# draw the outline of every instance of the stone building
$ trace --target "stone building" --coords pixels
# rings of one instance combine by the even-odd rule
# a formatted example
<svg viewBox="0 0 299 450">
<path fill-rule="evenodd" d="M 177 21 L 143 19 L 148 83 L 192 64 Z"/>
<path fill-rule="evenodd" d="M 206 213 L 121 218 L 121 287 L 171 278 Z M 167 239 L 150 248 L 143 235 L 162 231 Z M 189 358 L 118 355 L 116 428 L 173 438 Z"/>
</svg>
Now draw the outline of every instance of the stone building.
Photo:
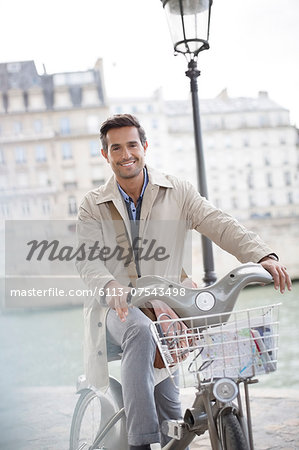
<svg viewBox="0 0 299 450">
<path fill-rule="evenodd" d="M 98 60 L 93 69 L 77 72 L 38 75 L 34 62 L 30 61 L 0 64 L 0 188 L 1 192 L 0 211 L 1 218 L 17 219 L 38 218 L 66 219 L 76 217 L 78 205 L 85 192 L 107 179 L 106 167 L 98 156 L 100 147 L 98 139 L 99 125 L 107 116 L 109 111 L 106 99 L 103 76 L 102 61 Z"/>
<path fill-rule="evenodd" d="M 230 98 L 225 89 L 217 98 L 200 101 L 203 142 L 207 174 L 209 198 L 217 206 L 244 220 L 255 218 L 294 217 L 299 215 L 299 190 L 297 136 L 296 128 L 290 124 L 289 112 L 269 98 L 267 92 L 260 92 L 257 98 Z M 178 102 L 173 101 L 165 103 L 170 144 L 176 172 L 196 183 L 195 158 L 191 102 L 183 101 Z"/>
<path fill-rule="evenodd" d="M 154 166 L 188 179 L 196 185 L 196 167 L 191 106 L 191 101 L 164 101 L 160 90 L 150 98 L 107 99 L 105 94 L 102 61 L 98 60 L 94 68 L 87 71 L 39 75 L 33 61 L 0 64 L 0 187 L 1 191 L 0 214 L 2 218 L 49 218 L 64 219 L 76 216 L 78 204 L 86 191 L 104 182 L 110 174 L 109 167 L 100 156 L 99 125 L 109 114 L 128 112 L 137 115 L 144 126 L 149 140 L 148 162 Z M 218 206 L 242 219 L 265 217 L 290 217 L 299 215 L 297 136 L 295 127 L 291 126 L 288 111 L 271 100 L 265 92 L 260 92 L 258 98 L 230 98 L 225 90 L 216 99 L 200 100 L 202 130 L 208 183 L 209 198 Z"/>
</svg>

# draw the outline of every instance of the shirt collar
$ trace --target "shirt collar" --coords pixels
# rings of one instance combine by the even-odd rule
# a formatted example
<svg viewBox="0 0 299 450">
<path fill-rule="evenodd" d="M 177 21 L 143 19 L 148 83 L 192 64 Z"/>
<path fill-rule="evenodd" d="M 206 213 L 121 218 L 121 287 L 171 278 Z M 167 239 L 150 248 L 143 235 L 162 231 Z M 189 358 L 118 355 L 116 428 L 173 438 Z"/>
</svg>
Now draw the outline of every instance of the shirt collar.
<svg viewBox="0 0 299 450">
<path fill-rule="evenodd" d="M 105 184 L 97 188 L 93 191 L 96 197 L 96 204 L 101 204 L 110 201 L 117 201 L 121 192 L 118 187 L 115 175 L 114 173 Z M 148 184 L 152 185 L 156 185 L 160 187 L 170 188 L 174 188 L 174 184 L 171 180 L 172 178 L 146 165 L 147 174 L 148 180 Z"/>
<path fill-rule="evenodd" d="M 144 181 L 141 193 L 138 199 L 138 201 L 142 199 L 144 194 L 144 192 L 148 183 L 148 177 L 147 170 L 144 166 L 143 170 L 144 176 Z M 118 188 L 121 194 L 125 201 L 129 203 L 131 201 L 133 201 L 129 195 L 123 190 L 119 184 L 118 182 L 117 184 Z"/>
</svg>

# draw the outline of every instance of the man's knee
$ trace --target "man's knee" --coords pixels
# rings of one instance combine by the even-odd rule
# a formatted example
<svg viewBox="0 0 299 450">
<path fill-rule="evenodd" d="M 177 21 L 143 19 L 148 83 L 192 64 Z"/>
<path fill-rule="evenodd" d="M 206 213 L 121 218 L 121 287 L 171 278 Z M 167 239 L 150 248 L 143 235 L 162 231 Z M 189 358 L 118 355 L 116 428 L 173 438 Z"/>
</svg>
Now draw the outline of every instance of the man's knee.
<svg viewBox="0 0 299 450">
<path fill-rule="evenodd" d="M 131 339 L 136 339 L 134 338 L 140 339 L 153 340 L 153 336 L 150 327 L 151 322 L 150 320 L 146 321 L 142 320 L 143 321 L 135 321 L 129 324 L 129 325 L 124 336 L 124 340 Z"/>
</svg>

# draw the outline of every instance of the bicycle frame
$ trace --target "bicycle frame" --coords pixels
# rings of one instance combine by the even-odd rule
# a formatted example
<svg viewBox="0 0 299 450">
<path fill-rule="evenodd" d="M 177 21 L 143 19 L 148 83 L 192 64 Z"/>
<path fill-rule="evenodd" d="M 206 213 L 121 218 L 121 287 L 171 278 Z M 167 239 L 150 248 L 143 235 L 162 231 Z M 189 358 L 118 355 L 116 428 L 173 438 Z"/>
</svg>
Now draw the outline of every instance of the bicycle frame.
<svg viewBox="0 0 299 450">
<path fill-rule="evenodd" d="M 213 450 L 222 450 L 221 439 L 221 422 L 223 415 L 230 411 L 236 411 L 242 428 L 249 441 L 250 450 L 254 450 L 253 442 L 248 385 L 259 381 L 255 379 L 253 380 L 244 380 L 238 383 L 238 387 L 237 404 L 230 402 L 225 404 L 213 399 L 213 384 L 203 385 L 199 385 L 195 397 L 192 407 L 187 408 L 183 419 L 179 423 L 175 423 L 174 428 L 179 425 L 180 429 L 173 430 L 173 434 L 176 434 L 177 439 L 173 438 L 162 450 L 183 450 L 198 436 L 203 434 L 209 429 L 211 445 Z M 99 431 L 93 443 L 88 450 L 97 450 L 109 432 L 119 420 L 126 415 L 123 407 L 113 415 L 103 429 Z M 239 387 L 242 382 L 244 388 L 246 411 L 246 419 L 244 415 L 240 391 Z M 84 444 L 77 450 L 87 450 Z M 113 383 L 117 380 L 112 379 Z"/>
</svg>

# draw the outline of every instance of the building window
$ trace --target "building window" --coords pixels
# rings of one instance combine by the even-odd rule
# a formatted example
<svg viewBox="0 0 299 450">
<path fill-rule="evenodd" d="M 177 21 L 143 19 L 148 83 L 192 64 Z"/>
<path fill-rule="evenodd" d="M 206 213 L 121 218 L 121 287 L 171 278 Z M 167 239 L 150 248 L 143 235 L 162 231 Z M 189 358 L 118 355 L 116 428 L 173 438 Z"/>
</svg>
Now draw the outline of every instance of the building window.
<svg viewBox="0 0 299 450">
<path fill-rule="evenodd" d="M 267 173 L 266 176 L 266 180 L 268 188 L 269 187 L 273 187 L 273 178 L 271 173 Z"/>
<path fill-rule="evenodd" d="M 224 140 L 225 144 L 226 149 L 227 148 L 231 148 L 232 146 L 231 138 L 230 136 L 226 136 Z"/>
<path fill-rule="evenodd" d="M 42 120 L 38 119 L 36 119 L 35 121 L 34 119 L 33 126 L 34 130 L 36 134 L 38 134 L 42 132 L 42 128 L 43 128 L 42 124 Z"/>
<path fill-rule="evenodd" d="M 43 199 L 42 202 L 42 212 L 44 215 L 48 215 L 50 212 L 50 203 L 49 199 Z"/>
<path fill-rule="evenodd" d="M 103 179 L 93 179 L 92 182 L 92 186 L 95 187 L 95 188 L 100 186 L 104 184 L 105 182 L 105 180 Z"/>
<path fill-rule="evenodd" d="M 99 120 L 98 116 L 92 115 L 91 115 L 87 117 L 86 120 L 87 129 L 89 133 L 98 134 L 99 130 Z"/>
<path fill-rule="evenodd" d="M 19 173 L 17 174 L 17 178 L 18 186 L 21 187 L 28 187 L 28 175 L 25 173 Z"/>
<path fill-rule="evenodd" d="M 231 201 L 232 203 L 232 207 L 235 209 L 239 208 L 238 207 L 238 202 L 236 197 L 232 197 Z"/>
<path fill-rule="evenodd" d="M 153 119 L 152 122 L 152 128 L 157 129 L 158 129 L 158 123 L 157 119 Z"/>
<path fill-rule="evenodd" d="M 240 127 L 246 128 L 248 124 L 247 125 L 247 121 L 245 117 L 243 116 L 241 116 L 240 119 Z"/>
<path fill-rule="evenodd" d="M 254 187 L 253 178 L 253 174 L 251 173 L 249 173 L 247 177 L 247 184 L 249 189 L 253 189 Z"/>
<path fill-rule="evenodd" d="M 218 207 L 218 209 L 221 208 L 221 202 L 219 198 L 215 198 L 214 203 L 217 209 Z"/>
<path fill-rule="evenodd" d="M 68 199 L 68 211 L 70 215 L 76 215 L 77 213 L 77 205 L 76 198 L 74 196 L 70 196 Z"/>
<path fill-rule="evenodd" d="M 268 142 L 266 137 L 263 136 L 262 138 L 261 145 L 265 147 L 268 146 Z"/>
<path fill-rule="evenodd" d="M 40 145 L 35 148 L 35 157 L 37 162 L 45 162 L 47 160 L 46 151 L 45 147 L 41 145 Z"/>
<path fill-rule="evenodd" d="M 102 165 L 99 165 L 91 167 L 91 178 L 93 186 L 97 187 L 98 186 L 103 183 L 104 180 L 103 171 Z"/>
<path fill-rule="evenodd" d="M 215 145 L 215 143 L 213 139 L 212 138 L 208 138 L 207 141 L 207 148 L 210 150 L 214 149 Z"/>
<path fill-rule="evenodd" d="M 6 175 L 0 175 L 0 190 L 4 190 L 8 188 L 8 180 Z"/>
<path fill-rule="evenodd" d="M 265 127 L 269 125 L 269 117 L 265 115 L 260 115 L 259 118 L 259 123 L 261 127 Z"/>
<path fill-rule="evenodd" d="M 22 204 L 22 214 L 25 216 L 29 216 L 30 214 L 30 205 L 29 201 L 23 201 Z"/>
<path fill-rule="evenodd" d="M 64 189 L 67 190 L 73 190 L 77 189 L 77 182 L 73 181 L 75 182 L 67 182 L 63 183 Z"/>
<path fill-rule="evenodd" d="M 18 121 L 17 121 L 13 123 L 13 130 L 15 135 L 20 134 L 22 131 L 22 123 Z"/>
<path fill-rule="evenodd" d="M 283 117 L 281 115 L 277 115 L 276 119 L 276 123 L 279 127 L 279 125 L 283 125 L 284 123 Z"/>
<path fill-rule="evenodd" d="M 253 196 L 249 196 L 249 204 L 251 208 L 256 206 L 256 204 L 255 200 Z"/>
<path fill-rule="evenodd" d="M 0 205 L 0 213 L 2 217 L 8 217 L 10 213 L 9 209 L 9 205 L 7 203 L 3 203 L 1 204 Z"/>
<path fill-rule="evenodd" d="M 89 146 L 90 152 L 90 156 L 93 157 L 99 156 L 99 143 L 96 141 L 90 141 Z"/>
<path fill-rule="evenodd" d="M 269 197 L 269 202 L 271 206 L 274 206 L 275 204 L 275 197 L 274 199 L 273 195 L 270 194 Z"/>
<path fill-rule="evenodd" d="M 0 165 L 4 165 L 5 164 L 5 160 L 4 151 L 3 149 L 0 149 Z"/>
<path fill-rule="evenodd" d="M 49 179 L 49 175 L 47 171 L 38 171 L 37 173 L 37 177 L 39 186 L 50 186 L 51 184 L 51 180 Z"/>
<path fill-rule="evenodd" d="M 26 162 L 26 153 L 24 148 L 22 147 L 17 147 L 15 150 L 15 159 L 16 163 L 21 164 Z"/>
<path fill-rule="evenodd" d="M 266 155 L 264 158 L 264 164 L 267 166 L 271 165 L 270 164 L 270 160 Z"/>
<path fill-rule="evenodd" d="M 288 198 L 288 202 L 289 204 L 293 204 L 294 203 L 293 198 L 293 194 L 292 192 L 288 192 L 287 196 Z"/>
<path fill-rule="evenodd" d="M 284 146 L 285 144 L 286 146 L 286 141 L 285 137 L 280 137 L 280 145 Z"/>
<path fill-rule="evenodd" d="M 288 172 L 284 172 L 284 177 L 285 185 L 290 186 L 291 184 L 291 175 L 289 171 Z"/>
<path fill-rule="evenodd" d="M 74 183 L 76 180 L 75 170 L 72 168 L 64 168 L 63 174 L 63 178 L 65 183 Z"/>
<path fill-rule="evenodd" d="M 65 117 L 60 119 L 60 131 L 62 135 L 69 135 L 70 133 L 70 121 L 68 117 Z"/>
<path fill-rule="evenodd" d="M 68 159 L 72 159 L 72 149 L 70 143 L 66 142 L 63 142 L 61 146 L 62 157 L 64 160 Z"/>
</svg>

